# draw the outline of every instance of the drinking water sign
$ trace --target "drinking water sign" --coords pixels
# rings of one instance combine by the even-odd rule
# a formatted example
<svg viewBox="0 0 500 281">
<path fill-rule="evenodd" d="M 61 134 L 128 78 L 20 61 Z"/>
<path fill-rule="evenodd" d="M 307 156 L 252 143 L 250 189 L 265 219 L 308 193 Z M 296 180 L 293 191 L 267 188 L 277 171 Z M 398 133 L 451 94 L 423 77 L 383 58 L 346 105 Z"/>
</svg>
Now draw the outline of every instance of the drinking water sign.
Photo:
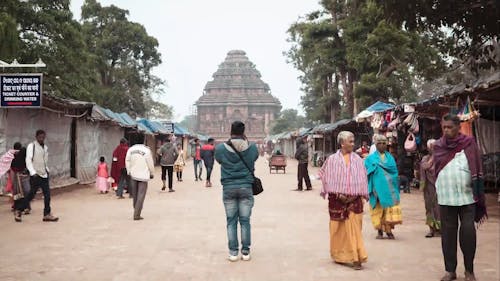
<svg viewBox="0 0 500 281">
<path fill-rule="evenodd" d="M 42 74 L 36 74 L 31 73 L 27 74 L 0 74 L 0 107 L 41 107 L 42 85 Z"/>
</svg>

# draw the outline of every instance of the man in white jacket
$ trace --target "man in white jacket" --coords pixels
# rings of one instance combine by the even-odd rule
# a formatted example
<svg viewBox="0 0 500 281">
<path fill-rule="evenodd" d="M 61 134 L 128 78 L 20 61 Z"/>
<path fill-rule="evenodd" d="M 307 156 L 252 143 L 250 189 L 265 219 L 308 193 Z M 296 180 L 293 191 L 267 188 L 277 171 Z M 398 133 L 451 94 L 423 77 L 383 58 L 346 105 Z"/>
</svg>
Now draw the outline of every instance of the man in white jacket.
<svg viewBox="0 0 500 281">
<path fill-rule="evenodd" d="M 128 174 L 131 177 L 130 190 L 133 200 L 134 213 L 133 220 L 142 220 L 141 213 L 143 207 L 143 203 L 146 195 L 148 181 L 154 177 L 154 164 L 151 150 L 146 146 L 142 144 L 136 144 L 129 148 L 126 155 L 125 163 Z"/>
</svg>

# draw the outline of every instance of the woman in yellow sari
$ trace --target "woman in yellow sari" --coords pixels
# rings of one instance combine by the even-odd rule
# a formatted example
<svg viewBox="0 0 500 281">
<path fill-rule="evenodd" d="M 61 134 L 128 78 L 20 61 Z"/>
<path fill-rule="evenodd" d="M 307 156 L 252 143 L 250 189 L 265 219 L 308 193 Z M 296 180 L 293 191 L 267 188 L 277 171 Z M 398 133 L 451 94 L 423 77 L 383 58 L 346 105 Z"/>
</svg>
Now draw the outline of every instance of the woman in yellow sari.
<svg viewBox="0 0 500 281">
<path fill-rule="evenodd" d="M 351 266 L 357 270 L 363 269 L 361 264 L 367 261 L 367 256 L 362 237 L 363 200 L 368 198 L 367 182 L 366 171 L 361 158 L 357 154 L 353 152 L 354 144 L 354 136 L 351 132 L 343 131 L 338 134 L 338 142 L 341 147 L 336 153 L 328 157 L 320 170 L 319 175 L 323 184 L 321 194 L 324 198 L 328 197 L 329 203 L 330 225 L 330 253 L 333 260 L 337 263 Z"/>
<path fill-rule="evenodd" d="M 368 176 L 368 187 L 372 224 L 378 232 L 377 239 L 383 239 L 384 231 L 389 239 L 395 239 L 394 235 L 392 232 L 396 224 L 402 224 L 402 214 L 400 204 L 398 172 L 397 166 L 394 158 L 387 150 L 387 137 L 378 134 L 375 139 L 375 143 L 377 151 L 369 155 L 365 160 L 365 165 Z"/>
</svg>

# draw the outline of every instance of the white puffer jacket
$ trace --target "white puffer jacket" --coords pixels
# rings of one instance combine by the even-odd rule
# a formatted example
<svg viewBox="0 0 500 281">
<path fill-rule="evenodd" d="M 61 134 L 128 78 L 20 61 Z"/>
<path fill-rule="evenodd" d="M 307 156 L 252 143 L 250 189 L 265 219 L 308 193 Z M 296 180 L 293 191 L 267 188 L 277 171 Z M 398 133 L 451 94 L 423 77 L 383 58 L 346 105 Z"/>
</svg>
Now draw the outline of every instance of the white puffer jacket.
<svg viewBox="0 0 500 281">
<path fill-rule="evenodd" d="M 138 181 L 148 181 L 151 179 L 150 175 L 154 175 L 154 164 L 151 151 L 148 147 L 142 144 L 136 144 L 129 148 L 126 155 L 125 163 L 127 171 L 131 178 Z"/>
</svg>

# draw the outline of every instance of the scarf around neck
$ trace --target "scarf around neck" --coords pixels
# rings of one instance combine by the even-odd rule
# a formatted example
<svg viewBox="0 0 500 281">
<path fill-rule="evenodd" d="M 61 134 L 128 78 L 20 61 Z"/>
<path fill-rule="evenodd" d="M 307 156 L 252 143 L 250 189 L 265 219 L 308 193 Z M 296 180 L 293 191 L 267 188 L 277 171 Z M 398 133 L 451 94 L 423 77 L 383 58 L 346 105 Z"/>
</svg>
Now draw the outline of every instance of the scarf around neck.
<svg viewBox="0 0 500 281">
<path fill-rule="evenodd" d="M 322 193 L 326 195 L 331 193 L 356 196 L 360 196 L 368 198 L 367 180 L 366 171 L 362 160 L 356 153 L 350 153 L 349 158 L 349 164 L 346 164 L 342 153 L 339 149 L 336 153 L 328 157 L 318 174 L 323 184 Z"/>
<path fill-rule="evenodd" d="M 475 221 L 481 223 L 487 218 L 484 190 L 484 183 L 482 165 L 478 146 L 474 138 L 474 137 L 459 134 L 456 138 L 450 139 L 445 138 L 444 136 L 435 143 L 434 148 L 433 158 L 435 165 L 435 171 L 436 179 L 438 178 L 439 174 L 446 165 L 455 158 L 456 154 L 463 150 L 467 159 L 470 172 L 474 198 L 476 202 L 476 214 Z"/>
</svg>

